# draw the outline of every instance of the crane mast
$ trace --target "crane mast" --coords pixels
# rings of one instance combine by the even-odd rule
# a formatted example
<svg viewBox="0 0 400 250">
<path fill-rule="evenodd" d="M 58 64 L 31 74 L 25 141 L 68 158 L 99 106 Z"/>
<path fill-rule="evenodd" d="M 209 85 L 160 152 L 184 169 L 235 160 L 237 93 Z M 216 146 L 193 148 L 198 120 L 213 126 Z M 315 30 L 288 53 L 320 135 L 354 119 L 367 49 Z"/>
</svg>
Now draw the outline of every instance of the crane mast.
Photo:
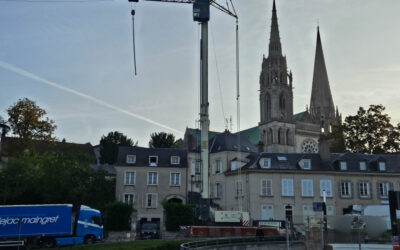
<svg viewBox="0 0 400 250">
<path fill-rule="evenodd" d="M 201 164 L 202 188 L 201 197 L 207 202 L 208 208 L 210 204 L 209 181 L 209 128 L 210 124 L 209 115 L 208 88 L 208 23 L 210 16 L 210 5 L 229 15 L 233 16 L 237 21 L 238 17 L 231 1 L 230 0 L 232 11 L 227 4 L 227 8 L 219 4 L 214 0 L 144 0 L 147 1 L 168 2 L 175 3 L 188 3 L 193 4 L 193 20 L 201 23 L 201 37 L 200 44 L 201 42 L 200 57 L 201 62 L 200 65 L 200 101 L 201 99 L 200 108 L 200 121 L 201 135 L 200 154 Z M 130 2 L 137 2 L 140 0 L 127 0 Z"/>
</svg>

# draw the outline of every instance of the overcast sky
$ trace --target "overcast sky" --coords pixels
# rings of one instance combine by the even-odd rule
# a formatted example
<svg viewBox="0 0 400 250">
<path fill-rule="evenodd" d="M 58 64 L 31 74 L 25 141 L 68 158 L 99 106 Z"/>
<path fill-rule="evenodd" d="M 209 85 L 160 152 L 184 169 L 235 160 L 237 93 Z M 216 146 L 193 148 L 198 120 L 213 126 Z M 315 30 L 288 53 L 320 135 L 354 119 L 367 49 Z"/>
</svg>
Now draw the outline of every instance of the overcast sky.
<svg viewBox="0 0 400 250">
<path fill-rule="evenodd" d="M 188 4 L 161 3 L 141 1 L 133 6 L 136 10 L 135 23 L 138 76 L 133 75 L 131 4 L 126 0 L 105 1 L 87 0 L 42 1 L 0 0 L 0 115 L 7 119 L 6 109 L 20 98 L 26 97 L 37 102 L 57 124 L 56 136 L 73 142 L 98 144 L 101 136 L 115 130 L 122 132 L 143 146 L 147 146 L 151 132 L 173 132 L 177 138 L 182 137 L 186 127 L 196 127 L 199 111 L 199 48 L 200 26 L 192 20 L 192 6 Z M 360 106 L 366 107 L 370 104 L 383 104 L 393 123 L 400 122 L 400 32 L 400 0 L 277 0 L 278 19 L 283 51 L 294 77 L 294 112 L 303 112 L 310 99 L 317 26 L 319 21 L 322 43 L 334 102 L 344 117 L 355 113 Z M 259 120 L 259 78 L 263 53 L 267 55 L 272 5 L 272 0 L 233 0 L 239 16 L 240 44 L 241 129 L 257 126 Z M 209 35 L 209 91 L 211 130 L 222 131 L 225 127 L 225 118 L 232 116 L 234 132 L 237 126 L 235 90 L 235 19 L 212 8 Z"/>
</svg>

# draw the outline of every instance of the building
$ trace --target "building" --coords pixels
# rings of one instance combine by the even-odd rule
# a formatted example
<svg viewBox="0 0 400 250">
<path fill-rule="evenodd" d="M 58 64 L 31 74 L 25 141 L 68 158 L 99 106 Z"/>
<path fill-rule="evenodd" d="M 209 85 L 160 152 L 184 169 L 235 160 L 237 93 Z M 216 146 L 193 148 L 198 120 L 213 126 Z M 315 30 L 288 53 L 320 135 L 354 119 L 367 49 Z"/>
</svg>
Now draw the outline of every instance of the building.
<svg viewBox="0 0 400 250">
<path fill-rule="evenodd" d="M 388 202 L 388 190 L 400 191 L 400 154 L 393 154 L 371 155 L 348 153 L 329 153 L 329 145 L 326 138 L 321 137 L 320 142 L 322 150 L 318 153 L 273 153 L 246 151 L 245 145 L 238 153 L 225 148 L 219 152 L 210 153 L 210 195 L 218 210 L 249 211 L 251 220 L 284 220 L 288 218 L 297 224 L 304 223 L 308 216 L 314 216 L 313 202 L 323 202 L 324 189 L 327 199 L 327 215 L 343 215 L 350 205 L 376 205 Z M 226 133 L 216 136 L 218 142 L 218 137 L 226 137 Z M 217 144 L 217 148 L 223 148 Z"/>
<path fill-rule="evenodd" d="M 334 105 L 327 73 L 319 28 L 317 32 L 316 47 L 312 88 L 309 108 L 302 112 L 295 114 L 293 112 L 293 95 L 294 77 L 292 72 L 288 70 L 286 58 L 282 53 L 282 45 L 280 39 L 276 5 L 274 0 L 273 4 L 268 55 L 262 59 L 261 71 L 259 80 L 260 88 L 260 121 L 257 126 L 241 131 L 240 134 L 244 136 L 258 148 L 260 152 L 289 153 L 314 153 L 318 152 L 318 139 L 322 128 L 326 131 L 330 130 L 330 125 L 337 122 L 341 119 L 338 109 Z M 185 142 L 188 147 L 199 144 L 199 133 L 193 129 L 187 128 L 185 135 Z M 210 132 L 211 139 L 218 132 Z"/>
<path fill-rule="evenodd" d="M 173 202 L 186 203 L 187 187 L 187 151 L 183 149 L 171 148 L 154 148 L 132 147 L 119 147 L 117 162 L 115 166 L 116 172 L 116 199 L 120 201 L 133 204 L 135 210 L 132 216 L 134 221 L 139 225 L 145 221 L 150 221 L 158 223 L 163 229 L 164 225 L 164 215 L 162 202 Z"/>
</svg>

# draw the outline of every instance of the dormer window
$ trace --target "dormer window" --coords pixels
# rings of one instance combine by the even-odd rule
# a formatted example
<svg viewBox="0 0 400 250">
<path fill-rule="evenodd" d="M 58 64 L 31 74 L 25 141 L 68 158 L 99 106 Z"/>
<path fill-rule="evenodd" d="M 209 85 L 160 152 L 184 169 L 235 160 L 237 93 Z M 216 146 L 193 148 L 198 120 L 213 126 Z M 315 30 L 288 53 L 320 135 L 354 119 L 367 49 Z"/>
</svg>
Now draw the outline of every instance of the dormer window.
<svg viewBox="0 0 400 250">
<path fill-rule="evenodd" d="M 231 164 L 231 171 L 235 171 L 237 168 L 237 162 L 236 161 L 232 161 Z"/>
<path fill-rule="evenodd" d="M 260 160 L 260 164 L 261 168 L 271 168 L 271 159 L 269 158 L 263 158 Z"/>
<path fill-rule="evenodd" d="M 178 156 L 171 156 L 171 164 L 174 165 L 179 165 L 180 163 L 180 157 Z"/>
<path fill-rule="evenodd" d="M 345 171 L 347 170 L 347 162 L 343 161 L 340 161 L 340 170 Z"/>
<path fill-rule="evenodd" d="M 136 162 L 136 155 L 127 155 L 126 158 L 126 163 L 131 164 L 137 163 Z"/>
<path fill-rule="evenodd" d="M 366 163 L 365 161 L 360 161 L 359 163 L 360 171 L 366 171 L 367 170 Z"/>
<path fill-rule="evenodd" d="M 309 170 L 311 169 L 311 159 L 302 159 L 300 162 L 300 167 L 301 165 L 302 169 Z"/>
<path fill-rule="evenodd" d="M 379 165 L 379 171 L 383 171 L 382 172 L 386 171 L 386 163 L 382 161 L 378 163 Z"/>
<path fill-rule="evenodd" d="M 149 156 L 149 166 L 157 166 L 158 162 L 158 156 Z"/>
</svg>

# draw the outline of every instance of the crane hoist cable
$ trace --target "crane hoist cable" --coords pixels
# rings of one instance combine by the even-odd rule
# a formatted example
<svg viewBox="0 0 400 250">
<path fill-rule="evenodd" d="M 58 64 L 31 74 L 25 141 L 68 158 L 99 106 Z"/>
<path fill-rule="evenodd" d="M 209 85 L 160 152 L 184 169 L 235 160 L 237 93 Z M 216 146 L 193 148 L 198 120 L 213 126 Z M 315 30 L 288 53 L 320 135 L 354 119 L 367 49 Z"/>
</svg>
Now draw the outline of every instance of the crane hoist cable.
<svg viewBox="0 0 400 250">
<path fill-rule="evenodd" d="M 135 42 L 135 26 L 134 21 L 135 11 L 132 7 L 132 3 L 131 5 L 131 9 L 132 21 L 132 31 L 133 47 L 133 54 L 134 66 L 134 70 L 135 76 L 137 75 L 136 60 Z"/>
</svg>

